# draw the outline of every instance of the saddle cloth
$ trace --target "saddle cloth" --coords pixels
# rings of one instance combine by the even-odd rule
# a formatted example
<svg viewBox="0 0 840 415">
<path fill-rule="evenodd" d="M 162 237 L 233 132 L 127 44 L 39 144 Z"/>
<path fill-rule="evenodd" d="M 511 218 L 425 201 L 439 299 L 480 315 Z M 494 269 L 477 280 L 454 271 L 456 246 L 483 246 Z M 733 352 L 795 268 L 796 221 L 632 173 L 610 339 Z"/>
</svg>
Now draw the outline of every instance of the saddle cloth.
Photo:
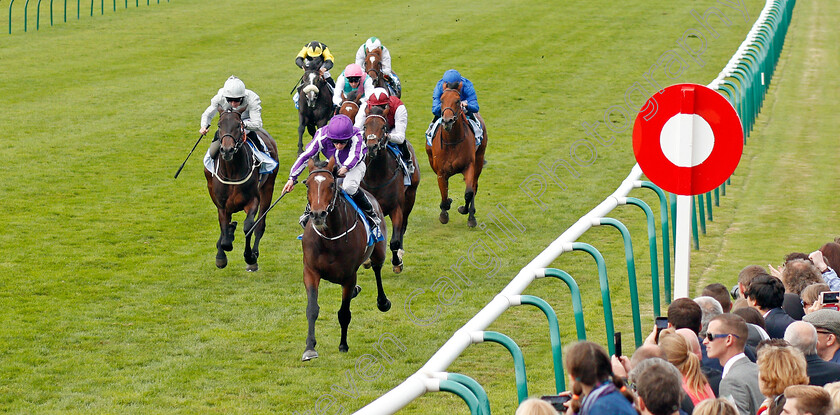
<svg viewBox="0 0 840 415">
<path fill-rule="evenodd" d="M 341 194 L 345 199 L 354 209 L 361 218 L 361 221 L 364 225 L 368 238 L 367 237 L 368 242 L 367 245 L 371 246 L 377 242 L 385 240 L 378 226 L 371 228 L 367 219 L 364 213 L 355 203 L 350 195 L 343 190 L 342 189 Z"/>
<path fill-rule="evenodd" d="M 476 142 L 476 149 L 480 146 L 483 138 L 483 130 L 479 121 L 475 120 L 470 117 L 466 117 L 470 125 L 475 136 Z M 434 122 L 432 122 L 426 131 L 426 143 L 431 147 L 434 136 L 442 121 L 442 118 L 438 117 Z"/>
<path fill-rule="evenodd" d="M 411 186 L 411 176 L 408 172 L 408 168 L 404 160 L 401 156 L 401 153 L 398 147 L 394 143 L 389 142 L 386 147 L 395 155 L 398 165 L 403 172 L 404 180 L 404 186 Z"/>
<path fill-rule="evenodd" d="M 260 163 L 260 174 L 268 174 L 276 170 L 279 165 L 279 163 L 263 150 L 257 148 L 251 140 L 247 140 L 247 144 L 251 147 L 255 154 L 257 159 Z M 210 155 L 209 148 L 204 157 L 203 163 L 207 169 L 211 172 L 215 171 L 215 160 Z M 264 143 L 260 137 L 258 136 L 261 146 L 264 150 L 266 148 Z"/>
</svg>

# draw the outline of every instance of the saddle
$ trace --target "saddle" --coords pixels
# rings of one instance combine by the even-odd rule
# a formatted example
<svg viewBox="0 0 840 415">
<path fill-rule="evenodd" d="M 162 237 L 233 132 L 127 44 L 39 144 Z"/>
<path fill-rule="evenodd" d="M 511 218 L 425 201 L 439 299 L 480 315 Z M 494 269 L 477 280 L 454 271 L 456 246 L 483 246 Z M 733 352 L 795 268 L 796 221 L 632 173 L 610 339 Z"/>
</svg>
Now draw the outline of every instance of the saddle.
<svg viewBox="0 0 840 415">
<path fill-rule="evenodd" d="M 386 147 L 391 151 L 394 155 L 397 161 L 399 167 L 403 173 L 404 179 L 404 186 L 411 186 L 411 175 L 408 170 L 408 166 L 406 165 L 405 161 L 402 156 L 400 149 L 393 143 L 389 142 Z"/>
<path fill-rule="evenodd" d="M 471 116 L 467 116 L 466 118 L 474 134 L 476 141 L 476 150 L 480 146 L 483 138 L 483 130 L 479 121 Z M 442 117 L 437 117 L 429 126 L 425 133 L 427 145 L 432 146 L 432 141 L 442 121 Z"/>
</svg>

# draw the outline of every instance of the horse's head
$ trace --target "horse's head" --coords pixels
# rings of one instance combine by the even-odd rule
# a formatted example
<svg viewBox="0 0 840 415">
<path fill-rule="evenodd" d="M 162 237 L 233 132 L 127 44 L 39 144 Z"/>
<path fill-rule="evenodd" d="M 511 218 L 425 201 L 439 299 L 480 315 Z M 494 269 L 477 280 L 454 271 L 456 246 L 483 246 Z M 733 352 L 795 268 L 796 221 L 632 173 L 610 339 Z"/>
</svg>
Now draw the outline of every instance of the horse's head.
<svg viewBox="0 0 840 415">
<path fill-rule="evenodd" d="M 318 164 L 311 158 L 308 163 L 309 176 L 303 181 L 307 188 L 307 196 L 310 207 L 310 217 L 314 226 L 321 231 L 325 230 L 327 215 L 333 210 L 339 192 L 336 177 L 334 173 L 335 163 L 335 158 L 332 156 L 328 162 L 318 162 Z"/>
<path fill-rule="evenodd" d="M 231 109 L 220 113 L 219 125 L 220 147 L 220 153 L 223 160 L 227 161 L 231 161 L 236 153 L 245 142 L 245 131 L 240 112 L 236 110 Z"/>
<path fill-rule="evenodd" d="M 461 116 L 462 112 L 461 102 L 460 98 L 461 84 L 457 82 L 455 83 L 447 83 L 443 92 L 440 97 L 442 125 L 446 131 L 450 131 L 459 117 Z"/>
<path fill-rule="evenodd" d="M 322 87 L 325 83 L 323 76 L 318 69 L 307 69 L 304 74 L 299 89 L 299 94 L 306 97 L 306 100 L 308 107 L 314 109 L 317 103 L 318 96 Z"/>
<path fill-rule="evenodd" d="M 368 52 L 365 57 L 364 64 L 364 69 L 368 76 L 372 78 L 374 85 L 378 85 L 379 78 L 381 77 L 382 67 L 382 55 L 381 49 L 377 48 Z"/>
<path fill-rule="evenodd" d="M 376 157 L 380 151 L 386 147 L 388 140 L 386 133 L 388 110 L 386 107 L 376 106 L 366 106 L 366 117 L 364 123 L 364 132 L 366 144 L 368 151 L 372 158 Z"/>
</svg>

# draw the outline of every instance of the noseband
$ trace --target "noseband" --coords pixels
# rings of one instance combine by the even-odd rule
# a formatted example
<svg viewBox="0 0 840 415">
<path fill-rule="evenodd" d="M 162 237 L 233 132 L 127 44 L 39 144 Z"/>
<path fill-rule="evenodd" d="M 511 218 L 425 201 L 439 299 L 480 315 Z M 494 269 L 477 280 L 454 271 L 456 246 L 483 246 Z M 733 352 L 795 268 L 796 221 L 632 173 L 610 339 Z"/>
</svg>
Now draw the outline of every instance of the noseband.
<svg viewBox="0 0 840 415">
<path fill-rule="evenodd" d="M 307 188 L 310 184 L 309 178 L 314 174 L 323 173 L 328 173 L 331 177 L 336 185 L 336 188 L 334 192 L 331 200 L 326 210 L 328 215 L 334 208 L 337 200 L 337 196 L 339 193 L 338 187 L 337 180 L 333 172 L 329 170 L 325 169 L 316 169 L 318 170 L 311 171 L 307 177 L 306 182 Z M 312 218 L 313 213 L 310 211 L 310 217 Z"/>
<path fill-rule="evenodd" d="M 364 124 L 367 124 L 367 120 L 371 118 L 379 118 L 383 121 L 385 126 L 387 127 L 387 120 L 384 116 L 377 114 L 368 114 L 365 119 Z M 387 140 L 384 139 L 385 135 L 383 133 L 383 139 L 378 140 L 377 145 L 372 147 L 378 151 L 381 150 L 387 146 Z M 366 136 L 366 140 L 367 138 L 370 136 Z"/>
</svg>

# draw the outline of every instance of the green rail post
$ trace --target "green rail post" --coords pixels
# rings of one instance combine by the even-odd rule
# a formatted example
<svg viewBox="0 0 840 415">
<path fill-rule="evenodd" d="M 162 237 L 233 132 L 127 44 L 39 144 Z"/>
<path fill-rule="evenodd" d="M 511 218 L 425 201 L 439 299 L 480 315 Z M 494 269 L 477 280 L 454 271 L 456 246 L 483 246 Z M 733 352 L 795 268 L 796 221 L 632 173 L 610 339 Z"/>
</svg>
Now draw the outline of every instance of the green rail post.
<svg viewBox="0 0 840 415">
<path fill-rule="evenodd" d="M 523 354 L 520 347 L 509 337 L 501 333 L 492 331 L 483 331 L 483 340 L 486 342 L 494 342 L 503 345 L 511 354 L 513 358 L 518 398 L 519 404 L 528 398 L 527 379 Z"/>
<path fill-rule="evenodd" d="M 36 30 L 39 30 L 40 24 L 40 10 L 41 0 L 38 0 L 38 2 L 36 8 Z"/>
<path fill-rule="evenodd" d="M 638 292 L 636 277 L 634 254 L 632 244 L 632 240 L 628 229 L 623 223 L 613 218 L 600 218 L 600 225 L 607 225 L 615 227 L 621 234 L 624 243 L 625 251 L 625 256 L 631 300 L 631 310 L 634 329 L 635 344 L 638 349 L 642 344 L 642 329 L 640 319 Z M 613 339 L 608 339 L 609 343 Z"/>
<path fill-rule="evenodd" d="M 714 188 L 714 202 L 716 207 L 718 207 L 720 206 L 719 202 L 720 194 L 719 187 Z"/>
<path fill-rule="evenodd" d="M 647 181 L 641 181 L 641 187 L 648 188 L 654 190 L 659 198 L 660 202 L 661 231 L 662 235 L 664 283 L 666 304 L 670 304 L 671 294 L 671 255 L 668 224 L 668 200 L 663 190 L 651 182 Z"/>
<path fill-rule="evenodd" d="M 28 24 L 28 5 L 30 0 L 26 0 L 24 10 L 24 32 L 27 32 Z"/>
<path fill-rule="evenodd" d="M 53 0 L 50 0 L 50 26 L 53 26 Z"/>
<path fill-rule="evenodd" d="M 90 11 L 90 17 L 94 16 L 93 15 L 94 5 L 94 0 L 91 0 Z"/>
<path fill-rule="evenodd" d="M 671 220 L 671 230 L 673 239 L 673 243 L 674 249 L 676 242 L 676 203 L 677 199 L 675 194 L 669 193 L 670 208 Z"/>
<path fill-rule="evenodd" d="M 704 205 L 703 195 L 701 194 L 696 196 L 697 198 L 697 203 L 696 205 L 698 209 L 698 215 L 700 222 L 700 228 L 703 235 L 707 234 L 706 233 L 706 217 Z M 691 197 L 694 199 L 694 196 Z"/>
<path fill-rule="evenodd" d="M 543 271 L 545 276 L 558 278 L 566 284 L 570 290 L 573 310 L 576 325 L 577 339 L 580 341 L 586 340 L 586 335 L 585 324 L 583 316 L 581 293 L 578 285 L 574 279 L 565 271 L 553 268 L 547 268 Z"/>
<path fill-rule="evenodd" d="M 626 197 L 626 204 L 637 206 L 643 210 L 645 214 L 648 226 L 648 234 L 651 268 L 651 285 L 653 304 L 653 312 L 655 317 L 660 316 L 660 303 L 659 280 L 658 264 L 656 240 L 656 229 L 654 216 L 651 208 L 643 201 L 636 198 Z"/>
<path fill-rule="evenodd" d="M 82 0 L 77 0 L 77 20 L 80 20 L 80 1 Z"/>
<path fill-rule="evenodd" d="M 590 244 L 576 242 L 572 244 L 572 250 L 579 250 L 587 252 L 595 259 L 597 266 L 605 319 L 605 327 L 607 338 L 608 351 L 610 356 L 615 355 L 615 346 L 613 341 L 614 335 L 614 325 L 607 272 L 604 258 L 600 252 Z"/>
<path fill-rule="evenodd" d="M 11 0 L 9 6 L 9 18 L 8 22 L 9 30 L 9 34 L 13 33 L 12 32 L 12 6 L 15 0 Z"/>
<path fill-rule="evenodd" d="M 545 301 L 539 297 L 528 295 L 519 295 L 520 304 L 526 304 L 535 306 L 541 310 L 546 316 L 548 321 L 554 369 L 556 390 L 558 394 L 566 390 L 565 386 L 563 366 L 562 365 L 562 350 L 558 320 L 555 312 L 551 306 Z"/>
<path fill-rule="evenodd" d="M 695 198 L 691 195 L 691 204 L 690 206 L 691 214 L 692 234 L 695 250 L 699 250 L 699 243 L 698 224 L 696 210 Z"/>
<path fill-rule="evenodd" d="M 439 389 L 442 391 L 453 393 L 463 399 L 467 404 L 472 415 L 480 415 L 480 405 L 476 396 L 467 387 L 460 383 L 452 380 L 440 380 Z"/>
<path fill-rule="evenodd" d="M 460 383 L 469 389 L 477 399 L 479 404 L 480 414 L 491 415 L 490 408 L 489 399 L 483 387 L 471 377 L 458 373 L 447 373 L 447 379 Z"/>
<path fill-rule="evenodd" d="M 706 192 L 708 193 L 705 193 L 707 209 L 707 218 L 709 221 L 713 221 L 712 202 L 712 193 L 710 192 Z"/>
</svg>

